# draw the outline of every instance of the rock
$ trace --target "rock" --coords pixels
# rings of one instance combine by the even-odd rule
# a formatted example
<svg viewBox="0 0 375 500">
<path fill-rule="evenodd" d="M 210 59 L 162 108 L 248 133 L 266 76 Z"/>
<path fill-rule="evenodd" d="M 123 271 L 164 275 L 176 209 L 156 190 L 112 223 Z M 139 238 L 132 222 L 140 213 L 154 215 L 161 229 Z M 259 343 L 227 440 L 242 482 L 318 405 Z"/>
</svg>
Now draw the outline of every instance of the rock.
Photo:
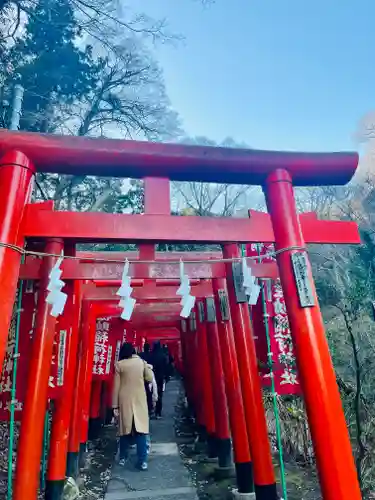
<svg viewBox="0 0 375 500">
<path fill-rule="evenodd" d="M 63 500 L 75 500 L 79 498 L 79 493 L 80 495 L 79 489 L 74 479 L 70 477 L 66 480 L 64 487 L 63 494 Z"/>
</svg>

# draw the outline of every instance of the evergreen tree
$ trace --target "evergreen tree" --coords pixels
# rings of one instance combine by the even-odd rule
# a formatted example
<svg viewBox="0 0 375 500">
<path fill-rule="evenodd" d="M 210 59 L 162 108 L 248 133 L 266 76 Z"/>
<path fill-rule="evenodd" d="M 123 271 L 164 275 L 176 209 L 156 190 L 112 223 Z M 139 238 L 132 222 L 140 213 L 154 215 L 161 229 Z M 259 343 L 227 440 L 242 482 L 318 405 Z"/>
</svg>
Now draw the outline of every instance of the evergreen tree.
<svg viewBox="0 0 375 500">
<path fill-rule="evenodd" d="M 83 50 L 79 47 L 80 37 L 80 31 L 70 0 L 40 0 L 30 12 L 25 32 L 11 50 L 9 55 L 12 69 L 10 77 L 13 82 L 18 80 L 25 89 L 21 129 L 44 132 L 56 130 L 59 125 L 60 110 L 66 105 L 71 104 L 89 90 L 95 84 L 96 65 L 92 57 L 92 46 L 86 46 Z"/>
</svg>

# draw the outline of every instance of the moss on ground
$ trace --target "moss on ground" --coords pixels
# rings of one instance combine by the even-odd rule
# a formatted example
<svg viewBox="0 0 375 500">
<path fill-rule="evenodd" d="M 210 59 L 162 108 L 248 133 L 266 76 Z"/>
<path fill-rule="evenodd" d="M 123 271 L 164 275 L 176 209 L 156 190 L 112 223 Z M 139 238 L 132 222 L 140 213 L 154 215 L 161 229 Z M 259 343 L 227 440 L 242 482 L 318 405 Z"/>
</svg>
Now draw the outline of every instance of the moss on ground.
<svg viewBox="0 0 375 500">
<path fill-rule="evenodd" d="M 194 421 L 189 414 L 186 408 L 183 394 L 181 394 L 178 404 L 175 423 L 177 440 L 181 456 L 186 466 L 189 470 L 193 481 L 197 489 L 200 500 L 225 500 L 232 498 L 231 492 L 236 486 L 235 477 L 227 479 L 218 480 L 214 473 L 215 463 L 208 463 L 205 455 L 199 451 L 195 445 L 195 440 L 197 436 Z M 291 460 L 285 460 L 285 470 L 288 496 L 288 500 L 321 500 L 321 494 L 315 472 L 310 466 L 303 467 L 299 465 Z M 277 459 L 277 455 L 274 459 L 275 471 L 278 485 L 280 485 L 280 468 Z M 279 488 L 281 498 L 281 489 Z"/>
<path fill-rule="evenodd" d="M 114 425 L 103 429 L 101 433 L 100 438 L 89 443 L 89 450 L 86 457 L 85 466 L 80 472 L 79 487 L 81 500 L 96 500 L 103 499 L 105 494 L 107 485 L 110 477 L 110 472 L 117 449 L 116 429 Z"/>
</svg>

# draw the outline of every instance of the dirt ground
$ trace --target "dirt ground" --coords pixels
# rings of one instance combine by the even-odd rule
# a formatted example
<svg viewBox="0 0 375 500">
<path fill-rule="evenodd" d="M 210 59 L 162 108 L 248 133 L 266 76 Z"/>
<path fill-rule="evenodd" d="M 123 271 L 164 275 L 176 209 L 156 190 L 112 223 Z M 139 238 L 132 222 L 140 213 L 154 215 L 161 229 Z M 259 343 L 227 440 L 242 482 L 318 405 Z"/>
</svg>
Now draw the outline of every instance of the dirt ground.
<svg viewBox="0 0 375 500">
<path fill-rule="evenodd" d="M 103 499 L 110 476 L 110 472 L 117 449 L 116 428 L 112 426 L 103 428 L 99 439 L 89 443 L 89 450 L 86 456 L 85 467 L 81 472 L 78 484 L 80 491 L 80 500 L 96 500 Z"/>
<path fill-rule="evenodd" d="M 231 498 L 230 493 L 235 486 L 235 477 L 224 480 L 217 480 L 214 476 L 214 464 L 207 463 L 205 455 L 196 451 L 194 444 L 196 436 L 196 431 L 193 420 L 187 416 L 184 401 L 184 395 L 181 394 L 176 411 L 175 427 L 176 431 L 176 438 L 182 458 L 196 486 L 200 500 L 226 500 Z M 117 448 L 116 439 L 116 429 L 112 427 L 103 428 L 100 438 L 90 443 L 85 468 L 81 470 L 81 476 L 79 482 L 80 496 L 81 500 L 96 500 L 103 499 L 110 475 L 110 471 Z M 302 467 L 290 460 L 286 460 L 285 465 L 288 500 L 322 500 L 315 472 L 309 467 Z M 7 426 L 4 422 L 0 429 L 1 440 L 0 453 L 0 500 L 6 499 L 6 475 L 8 432 Z M 274 461 L 278 484 L 280 484 L 280 470 L 276 455 Z"/>
<path fill-rule="evenodd" d="M 196 436 L 194 421 L 186 415 L 186 411 L 183 394 L 181 394 L 176 411 L 175 425 L 176 437 L 182 459 L 190 472 L 193 481 L 197 489 L 200 500 L 228 500 L 231 496 L 231 492 L 236 486 L 234 477 L 226 480 L 219 480 L 214 477 L 214 464 L 206 462 L 206 455 L 198 453 L 195 449 L 194 443 Z M 80 498 L 84 500 L 98 500 L 103 498 L 110 474 L 110 470 L 116 450 L 116 430 L 112 427 L 103 429 L 101 438 L 90 444 L 90 449 L 87 456 L 86 467 L 81 471 L 82 475 L 79 485 L 81 495 Z M 322 500 L 320 490 L 315 472 L 309 467 L 302 467 L 291 461 L 285 460 L 285 466 L 288 500 Z M 280 483 L 280 469 L 276 455 L 274 461 L 278 485 Z M 280 499 L 282 496 L 281 488 L 279 489 Z"/>
<path fill-rule="evenodd" d="M 200 500 L 226 500 L 231 498 L 231 492 L 236 486 L 235 478 L 220 480 L 214 477 L 214 470 L 215 464 L 207 463 L 206 456 L 197 452 L 194 443 L 196 436 L 194 424 L 193 420 L 186 415 L 186 410 L 183 399 L 184 399 L 182 394 L 177 408 L 176 423 L 176 435 L 181 455 L 185 464 L 189 469 L 197 489 Z M 285 470 L 288 498 L 288 500 L 321 500 L 321 496 L 316 475 L 314 471 L 309 467 L 302 467 L 290 461 L 285 461 Z M 274 461 L 278 485 L 280 485 L 280 468 L 277 461 L 276 455 Z M 282 496 L 281 488 L 279 489 L 280 499 Z"/>
</svg>

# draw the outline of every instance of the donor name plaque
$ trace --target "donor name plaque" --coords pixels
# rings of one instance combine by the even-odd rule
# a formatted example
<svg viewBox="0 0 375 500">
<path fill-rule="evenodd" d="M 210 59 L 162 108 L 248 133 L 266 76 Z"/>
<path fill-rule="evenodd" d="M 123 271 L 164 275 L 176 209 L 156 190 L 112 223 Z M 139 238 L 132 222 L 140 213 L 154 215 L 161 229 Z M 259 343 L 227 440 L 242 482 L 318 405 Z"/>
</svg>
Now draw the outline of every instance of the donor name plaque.
<svg viewBox="0 0 375 500">
<path fill-rule="evenodd" d="M 308 260 L 306 252 L 301 251 L 292 254 L 291 258 L 300 304 L 301 308 L 311 307 L 315 306 L 315 299 L 309 277 L 309 273 Z"/>
</svg>

